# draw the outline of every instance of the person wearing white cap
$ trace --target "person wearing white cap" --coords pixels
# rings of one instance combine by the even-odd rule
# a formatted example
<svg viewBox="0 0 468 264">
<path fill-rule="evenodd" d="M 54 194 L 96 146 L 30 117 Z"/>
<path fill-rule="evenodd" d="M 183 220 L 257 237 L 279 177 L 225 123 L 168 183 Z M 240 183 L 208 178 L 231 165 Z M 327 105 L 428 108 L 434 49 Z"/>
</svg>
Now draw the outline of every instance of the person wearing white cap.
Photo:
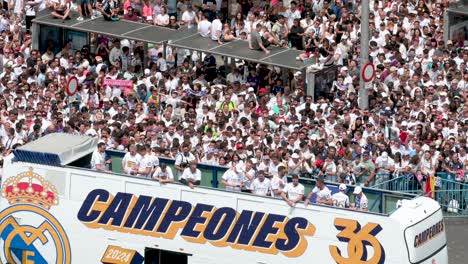
<svg viewBox="0 0 468 264">
<path fill-rule="evenodd" d="M 349 208 L 350 206 L 349 198 L 347 194 L 346 193 L 347 186 L 343 183 L 339 185 L 339 192 L 332 195 L 332 198 L 333 206 L 343 208 Z"/>
<path fill-rule="evenodd" d="M 222 179 L 222 184 L 226 186 L 226 190 L 240 192 L 242 188 L 243 186 L 244 188 L 245 176 L 243 170 L 243 164 L 239 163 L 232 168 L 228 170 L 223 174 Z"/>
<path fill-rule="evenodd" d="M 368 211 L 368 200 L 366 196 L 363 192 L 361 187 L 360 186 L 356 186 L 354 189 L 353 193 L 355 196 L 355 202 L 353 208 L 353 209 L 363 211 Z"/>
<path fill-rule="evenodd" d="M 288 172 L 290 175 L 293 174 L 300 174 L 302 161 L 301 162 L 300 157 L 297 153 L 293 153 L 291 156 L 291 158 L 288 162 Z"/>
<path fill-rule="evenodd" d="M 298 175 L 294 174 L 293 176 L 292 174 L 292 182 L 288 183 L 284 189 L 283 190 L 281 195 L 282 199 L 286 201 L 287 202 L 289 206 L 294 207 L 296 203 L 302 201 L 302 200 L 304 196 L 304 187 L 300 182 L 299 184 L 299 179 Z"/>
<path fill-rule="evenodd" d="M 389 180 L 390 176 L 391 172 L 392 174 L 395 168 L 395 164 L 393 159 L 389 157 L 388 153 L 384 151 L 376 160 L 375 163 L 377 172 L 376 179 L 376 184 Z"/>
</svg>

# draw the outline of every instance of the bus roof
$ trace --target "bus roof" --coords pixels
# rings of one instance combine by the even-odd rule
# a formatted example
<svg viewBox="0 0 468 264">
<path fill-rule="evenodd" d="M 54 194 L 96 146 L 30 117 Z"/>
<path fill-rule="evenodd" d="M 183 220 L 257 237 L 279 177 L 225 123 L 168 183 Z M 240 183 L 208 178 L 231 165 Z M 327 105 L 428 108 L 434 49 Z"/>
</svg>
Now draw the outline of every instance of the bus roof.
<svg viewBox="0 0 468 264">
<path fill-rule="evenodd" d="M 304 62 L 294 59 L 302 53 L 302 51 L 288 48 L 270 47 L 270 54 L 250 49 L 247 41 L 241 40 L 236 40 L 219 45 L 217 42 L 207 38 L 201 37 L 196 28 L 177 30 L 125 20 L 113 21 L 105 21 L 101 18 L 91 19 L 83 21 L 78 21 L 75 19 L 78 15 L 75 11 L 70 14 L 72 19 L 63 21 L 55 18 L 48 12 L 42 12 L 32 22 L 36 24 L 83 32 L 101 34 L 122 39 L 127 39 L 149 43 L 161 44 L 166 43 L 170 46 L 218 55 L 274 66 L 296 70 L 304 70 L 311 64 L 315 62 L 316 59 Z"/>
<path fill-rule="evenodd" d="M 99 139 L 86 136 L 75 135 L 62 133 L 53 133 L 45 136 L 18 148 L 14 152 L 15 160 L 26 162 L 54 166 L 64 166 L 73 162 L 91 153 L 95 150 L 98 140 Z"/>
</svg>

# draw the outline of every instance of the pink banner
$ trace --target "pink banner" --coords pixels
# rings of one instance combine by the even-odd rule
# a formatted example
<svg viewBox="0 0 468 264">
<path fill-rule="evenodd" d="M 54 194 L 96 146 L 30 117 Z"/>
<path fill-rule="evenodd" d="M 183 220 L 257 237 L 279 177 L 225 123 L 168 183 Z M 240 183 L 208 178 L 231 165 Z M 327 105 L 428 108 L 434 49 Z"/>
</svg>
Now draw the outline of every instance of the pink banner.
<svg viewBox="0 0 468 264">
<path fill-rule="evenodd" d="M 104 85 L 115 86 L 119 86 L 123 88 L 125 96 L 126 96 L 133 91 L 133 81 L 129 80 L 118 80 L 108 79 L 104 79 Z"/>
<path fill-rule="evenodd" d="M 104 79 L 104 85 L 115 86 L 120 86 L 130 88 L 134 89 L 133 88 L 133 81 L 129 80 L 118 80 L 108 79 Z"/>
</svg>

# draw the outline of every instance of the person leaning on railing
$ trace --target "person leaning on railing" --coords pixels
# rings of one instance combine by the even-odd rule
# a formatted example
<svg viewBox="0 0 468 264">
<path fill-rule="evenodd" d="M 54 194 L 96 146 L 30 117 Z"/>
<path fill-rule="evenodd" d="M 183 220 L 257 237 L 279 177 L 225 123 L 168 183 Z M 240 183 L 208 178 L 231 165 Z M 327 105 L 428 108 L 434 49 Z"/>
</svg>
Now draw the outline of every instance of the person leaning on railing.
<svg viewBox="0 0 468 264">
<path fill-rule="evenodd" d="M 188 168 L 185 168 L 182 174 L 179 178 L 179 182 L 192 188 L 192 189 L 200 185 L 201 181 L 201 172 L 197 167 L 196 163 L 191 163 Z"/>
<path fill-rule="evenodd" d="M 463 170 L 463 165 L 460 161 L 457 153 L 453 153 L 448 161 L 444 163 L 443 168 L 446 172 L 451 173 L 455 175 L 455 179 L 459 181 L 464 181 L 465 173 L 464 168 Z"/>
</svg>

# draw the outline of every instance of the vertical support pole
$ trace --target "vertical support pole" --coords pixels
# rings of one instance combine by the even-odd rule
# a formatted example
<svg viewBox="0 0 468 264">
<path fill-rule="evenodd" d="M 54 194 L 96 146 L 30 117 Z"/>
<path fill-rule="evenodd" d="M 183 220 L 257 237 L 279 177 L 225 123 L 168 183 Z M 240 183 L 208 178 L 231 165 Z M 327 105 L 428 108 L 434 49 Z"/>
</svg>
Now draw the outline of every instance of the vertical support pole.
<svg viewBox="0 0 468 264">
<path fill-rule="evenodd" d="M 306 72 L 307 87 L 306 88 L 306 95 L 308 95 L 312 96 L 312 99 L 315 103 L 315 73 L 313 72 Z"/>
<path fill-rule="evenodd" d="M 163 56 L 164 60 L 167 60 L 167 42 L 163 42 Z"/>
<path fill-rule="evenodd" d="M 289 86 L 291 89 L 289 82 L 288 84 L 289 76 L 289 69 L 285 68 L 281 68 L 282 75 L 283 87 L 285 86 Z"/>
<path fill-rule="evenodd" d="M 369 0 L 362 0 L 361 5 L 362 3 L 361 20 L 361 40 L 360 44 L 361 48 L 361 72 L 364 66 L 369 60 Z M 360 79 L 359 96 L 358 94 L 359 101 L 359 105 L 361 109 L 368 109 L 369 105 L 368 98 L 368 92 L 365 86 L 365 83 L 363 79 L 361 74 Z"/>
<path fill-rule="evenodd" d="M 32 45 L 32 49 L 39 50 L 39 44 L 40 26 L 36 23 L 32 23 L 31 29 Z"/>
<path fill-rule="evenodd" d="M 443 27 L 444 35 L 444 43 L 448 42 L 446 41 L 452 38 L 452 36 L 450 34 L 450 18 L 449 14 L 447 10 L 445 10 L 444 13 L 443 17 L 444 29 Z"/>
<path fill-rule="evenodd" d="M 149 55 L 148 48 L 148 44 L 146 41 L 144 44 L 144 50 L 143 54 L 144 52 L 143 64 L 144 66 L 142 70 L 143 70 L 148 67 L 148 53 Z"/>
</svg>

